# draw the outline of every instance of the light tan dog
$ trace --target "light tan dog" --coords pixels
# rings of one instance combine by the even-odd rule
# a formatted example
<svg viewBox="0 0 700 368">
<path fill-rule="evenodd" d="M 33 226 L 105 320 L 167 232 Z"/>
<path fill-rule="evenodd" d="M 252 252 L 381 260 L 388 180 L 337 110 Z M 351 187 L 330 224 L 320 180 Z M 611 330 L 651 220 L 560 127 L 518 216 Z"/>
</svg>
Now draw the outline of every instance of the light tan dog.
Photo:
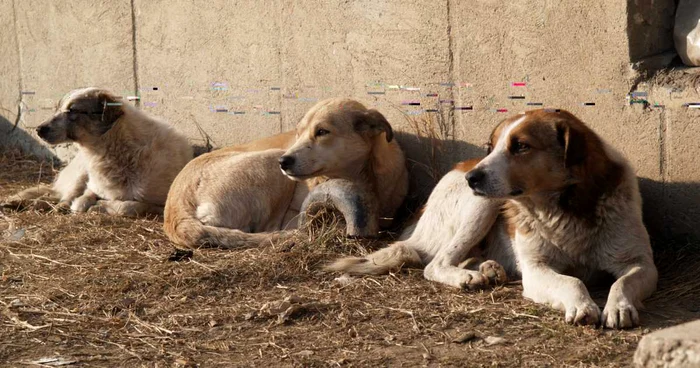
<svg viewBox="0 0 700 368">
<path fill-rule="evenodd" d="M 407 192 L 408 176 L 403 153 L 394 138 L 392 128 L 382 114 L 355 101 L 346 99 L 330 99 L 320 102 L 310 109 L 299 123 L 296 132 L 285 133 L 246 145 L 227 148 L 202 155 L 188 164 L 174 181 L 165 208 L 165 232 L 173 242 L 186 246 L 213 246 L 229 248 L 256 245 L 263 241 L 275 238 L 270 232 L 296 227 L 295 219 L 310 189 L 329 179 L 343 179 L 366 186 L 376 199 L 380 216 L 391 217 L 402 202 Z M 297 137 L 287 149 L 293 135 Z"/>
<path fill-rule="evenodd" d="M 567 323 L 595 324 L 600 321 L 609 328 L 625 328 L 639 324 L 638 310 L 642 301 L 656 289 L 657 276 L 648 235 L 642 222 L 640 194 L 636 177 L 626 159 L 574 116 L 566 111 L 535 110 L 506 119 L 495 128 L 490 139 L 490 153 L 482 161 L 465 161 L 443 177 L 432 193 L 418 223 L 404 234 L 403 240 L 364 258 L 348 258 L 337 261 L 329 269 L 358 274 L 378 274 L 403 265 L 426 265 L 424 274 L 427 279 L 462 288 L 473 288 L 504 281 L 506 276 L 502 266 L 512 275 L 522 276 L 524 297 L 564 311 Z M 584 283 L 601 272 L 609 273 L 618 280 L 612 285 L 603 313 L 591 298 Z M 460 262 L 479 253 L 489 260 L 481 264 L 479 270 L 461 268 Z"/>
<path fill-rule="evenodd" d="M 192 149 L 186 138 L 164 123 L 150 117 L 106 90 L 97 88 L 85 88 L 71 91 L 59 102 L 56 114 L 37 128 L 38 135 L 49 144 L 73 142 L 80 148 L 77 155 L 59 174 L 52 187 L 41 186 L 28 189 L 8 199 L 6 207 L 21 206 L 32 199 L 43 198 L 69 207 L 74 212 L 97 211 L 128 216 L 136 216 L 161 213 L 171 184 L 177 174 L 193 156 Z"/>
</svg>

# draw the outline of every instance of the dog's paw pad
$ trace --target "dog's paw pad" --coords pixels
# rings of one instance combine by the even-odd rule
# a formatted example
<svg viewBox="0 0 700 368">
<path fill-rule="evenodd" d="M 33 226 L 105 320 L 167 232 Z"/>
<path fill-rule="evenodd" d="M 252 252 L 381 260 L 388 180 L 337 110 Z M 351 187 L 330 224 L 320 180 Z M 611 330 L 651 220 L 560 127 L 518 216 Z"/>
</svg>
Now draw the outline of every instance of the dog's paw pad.
<svg viewBox="0 0 700 368">
<path fill-rule="evenodd" d="M 497 262 L 492 260 L 488 260 L 480 264 L 479 268 L 479 272 L 486 277 L 489 284 L 492 285 L 497 285 L 505 283 L 507 280 L 507 275 L 504 268 Z"/>
<path fill-rule="evenodd" d="M 596 325 L 600 320 L 600 308 L 591 300 L 587 301 L 581 302 L 567 308 L 566 310 L 565 319 L 567 323 L 578 325 Z"/>
<path fill-rule="evenodd" d="M 460 283 L 460 287 L 464 290 L 477 290 L 485 287 L 489 285 L 488 279 L 482 274 L 476 271 L 464 270 L 465 271 L 462 275 L 462 279 Z"/>
<path fill-rule="evenodd" d="M 639 325 L 639 317 L 638 312 L 634 305 L 627 302 L 619 302 L 619 303 L 606 305 L 602 316 L 602 320 L 604 327 L 616 329 L 630 328 Z"/>
<path fill-rule="evenodd" d="M 93 206 L 97 202 L 93 199 L 88 197 L 83 196 L 76 199 L 72 202 L 70 208 L 72 212 L 79 213 L 83 213 L 85 212 Z"/>
</svg>

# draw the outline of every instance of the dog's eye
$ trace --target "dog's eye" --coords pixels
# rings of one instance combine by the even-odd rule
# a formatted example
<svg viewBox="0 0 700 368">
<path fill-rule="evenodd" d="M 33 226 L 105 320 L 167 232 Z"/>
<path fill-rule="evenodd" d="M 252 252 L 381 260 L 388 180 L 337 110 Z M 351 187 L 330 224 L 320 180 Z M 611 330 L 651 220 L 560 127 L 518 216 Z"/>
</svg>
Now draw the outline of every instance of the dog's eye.
<svg viewBox="0 0 700 368">
<path fill-rule="evenodd" d="M 521 154 L 527 152 L 530 148 L 531 147 L 527 144 L 519 141 L 515 141 L 512 145 L 511 150 L 516 154 Z"/>
<path fill-rule="evenodd" d="M 72 121 L 73 121 L 77 119 L 77 116 L 79 113 L 80 112 L 72 108 L 70 108 L 66 111 L 68 119 Z"/>
<path fill-rule="evenodd" d="M 328 134 L 330 133 L 329 131 L 325 129 L 320 128 L 316 130 L 315 135 L 317 137 L 323 136 Z"/>
</svg>

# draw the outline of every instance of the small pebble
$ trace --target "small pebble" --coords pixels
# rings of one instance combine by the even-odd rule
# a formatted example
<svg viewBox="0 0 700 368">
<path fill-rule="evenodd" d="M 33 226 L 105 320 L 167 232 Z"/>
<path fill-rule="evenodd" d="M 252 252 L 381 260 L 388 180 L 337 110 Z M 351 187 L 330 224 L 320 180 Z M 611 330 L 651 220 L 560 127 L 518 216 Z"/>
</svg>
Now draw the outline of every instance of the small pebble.
<svg viewBox="0 0 700 368">
<path fill-rule="evenodd" d="M 452 340 L 452 342 L 460 344 L 468 342 L 476 338 L 476 335 L 472 332 L 467 332 Z"/>
<path fill-rule="evenodd" d="M 484 339 L 484 340 L 487 346 L 490 346 L 504 343 L 506 340 L 505 338 L 499 337 L 489 336 Z"/>
</svg>

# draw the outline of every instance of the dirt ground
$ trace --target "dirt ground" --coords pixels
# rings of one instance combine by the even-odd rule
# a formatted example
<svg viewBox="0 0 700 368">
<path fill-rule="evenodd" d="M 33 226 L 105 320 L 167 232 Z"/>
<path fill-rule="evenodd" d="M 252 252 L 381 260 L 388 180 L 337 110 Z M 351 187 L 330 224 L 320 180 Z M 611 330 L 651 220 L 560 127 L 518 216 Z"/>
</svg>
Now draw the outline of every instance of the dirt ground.
<svg viewBox="0 0 700 368">
<path fill-rule="evenodd" d="M 647 332 L 700 317 L 699 245 L 690 243 L 654 245 L 661 276 L 660 286 L 641 315 L 643 327 L 624 331 L 566 325 L 561 314 L 522 299 L 520 284 L 514 283 L 481 292 L 464 292 L 423 280 L 420 270 L 409 270 L 386 276 L 337 281 L 336 276 L 319 272 L 319 266 L 341 254 L 356 253 L 382 246 L 386 242 L 347 240 L 328 232 L 317 234 L 322 240 L 311 242 L 301 235 L 293 242 L 237 251 L 195 250 L 191 257 L 172 257 L 174 248 L 164 236 L 159 219 L 125 219 L 96 214 L 76 215 L 32 211 L 18 212 L 5 210 L 0 216 L 0 365 L 4 367 L 41 366 L 167 367 L 256 366 L 368 367 L 379 366 L 440 366 L 609 367 L 628 366 L 639 339 Z M 0 155 L 0 198 L 38 182 L 49 183 L 54 174 L 52 167 L 14 154 Z M 602 307 L 606 290 L 594 291 Z"/>
</svg>

